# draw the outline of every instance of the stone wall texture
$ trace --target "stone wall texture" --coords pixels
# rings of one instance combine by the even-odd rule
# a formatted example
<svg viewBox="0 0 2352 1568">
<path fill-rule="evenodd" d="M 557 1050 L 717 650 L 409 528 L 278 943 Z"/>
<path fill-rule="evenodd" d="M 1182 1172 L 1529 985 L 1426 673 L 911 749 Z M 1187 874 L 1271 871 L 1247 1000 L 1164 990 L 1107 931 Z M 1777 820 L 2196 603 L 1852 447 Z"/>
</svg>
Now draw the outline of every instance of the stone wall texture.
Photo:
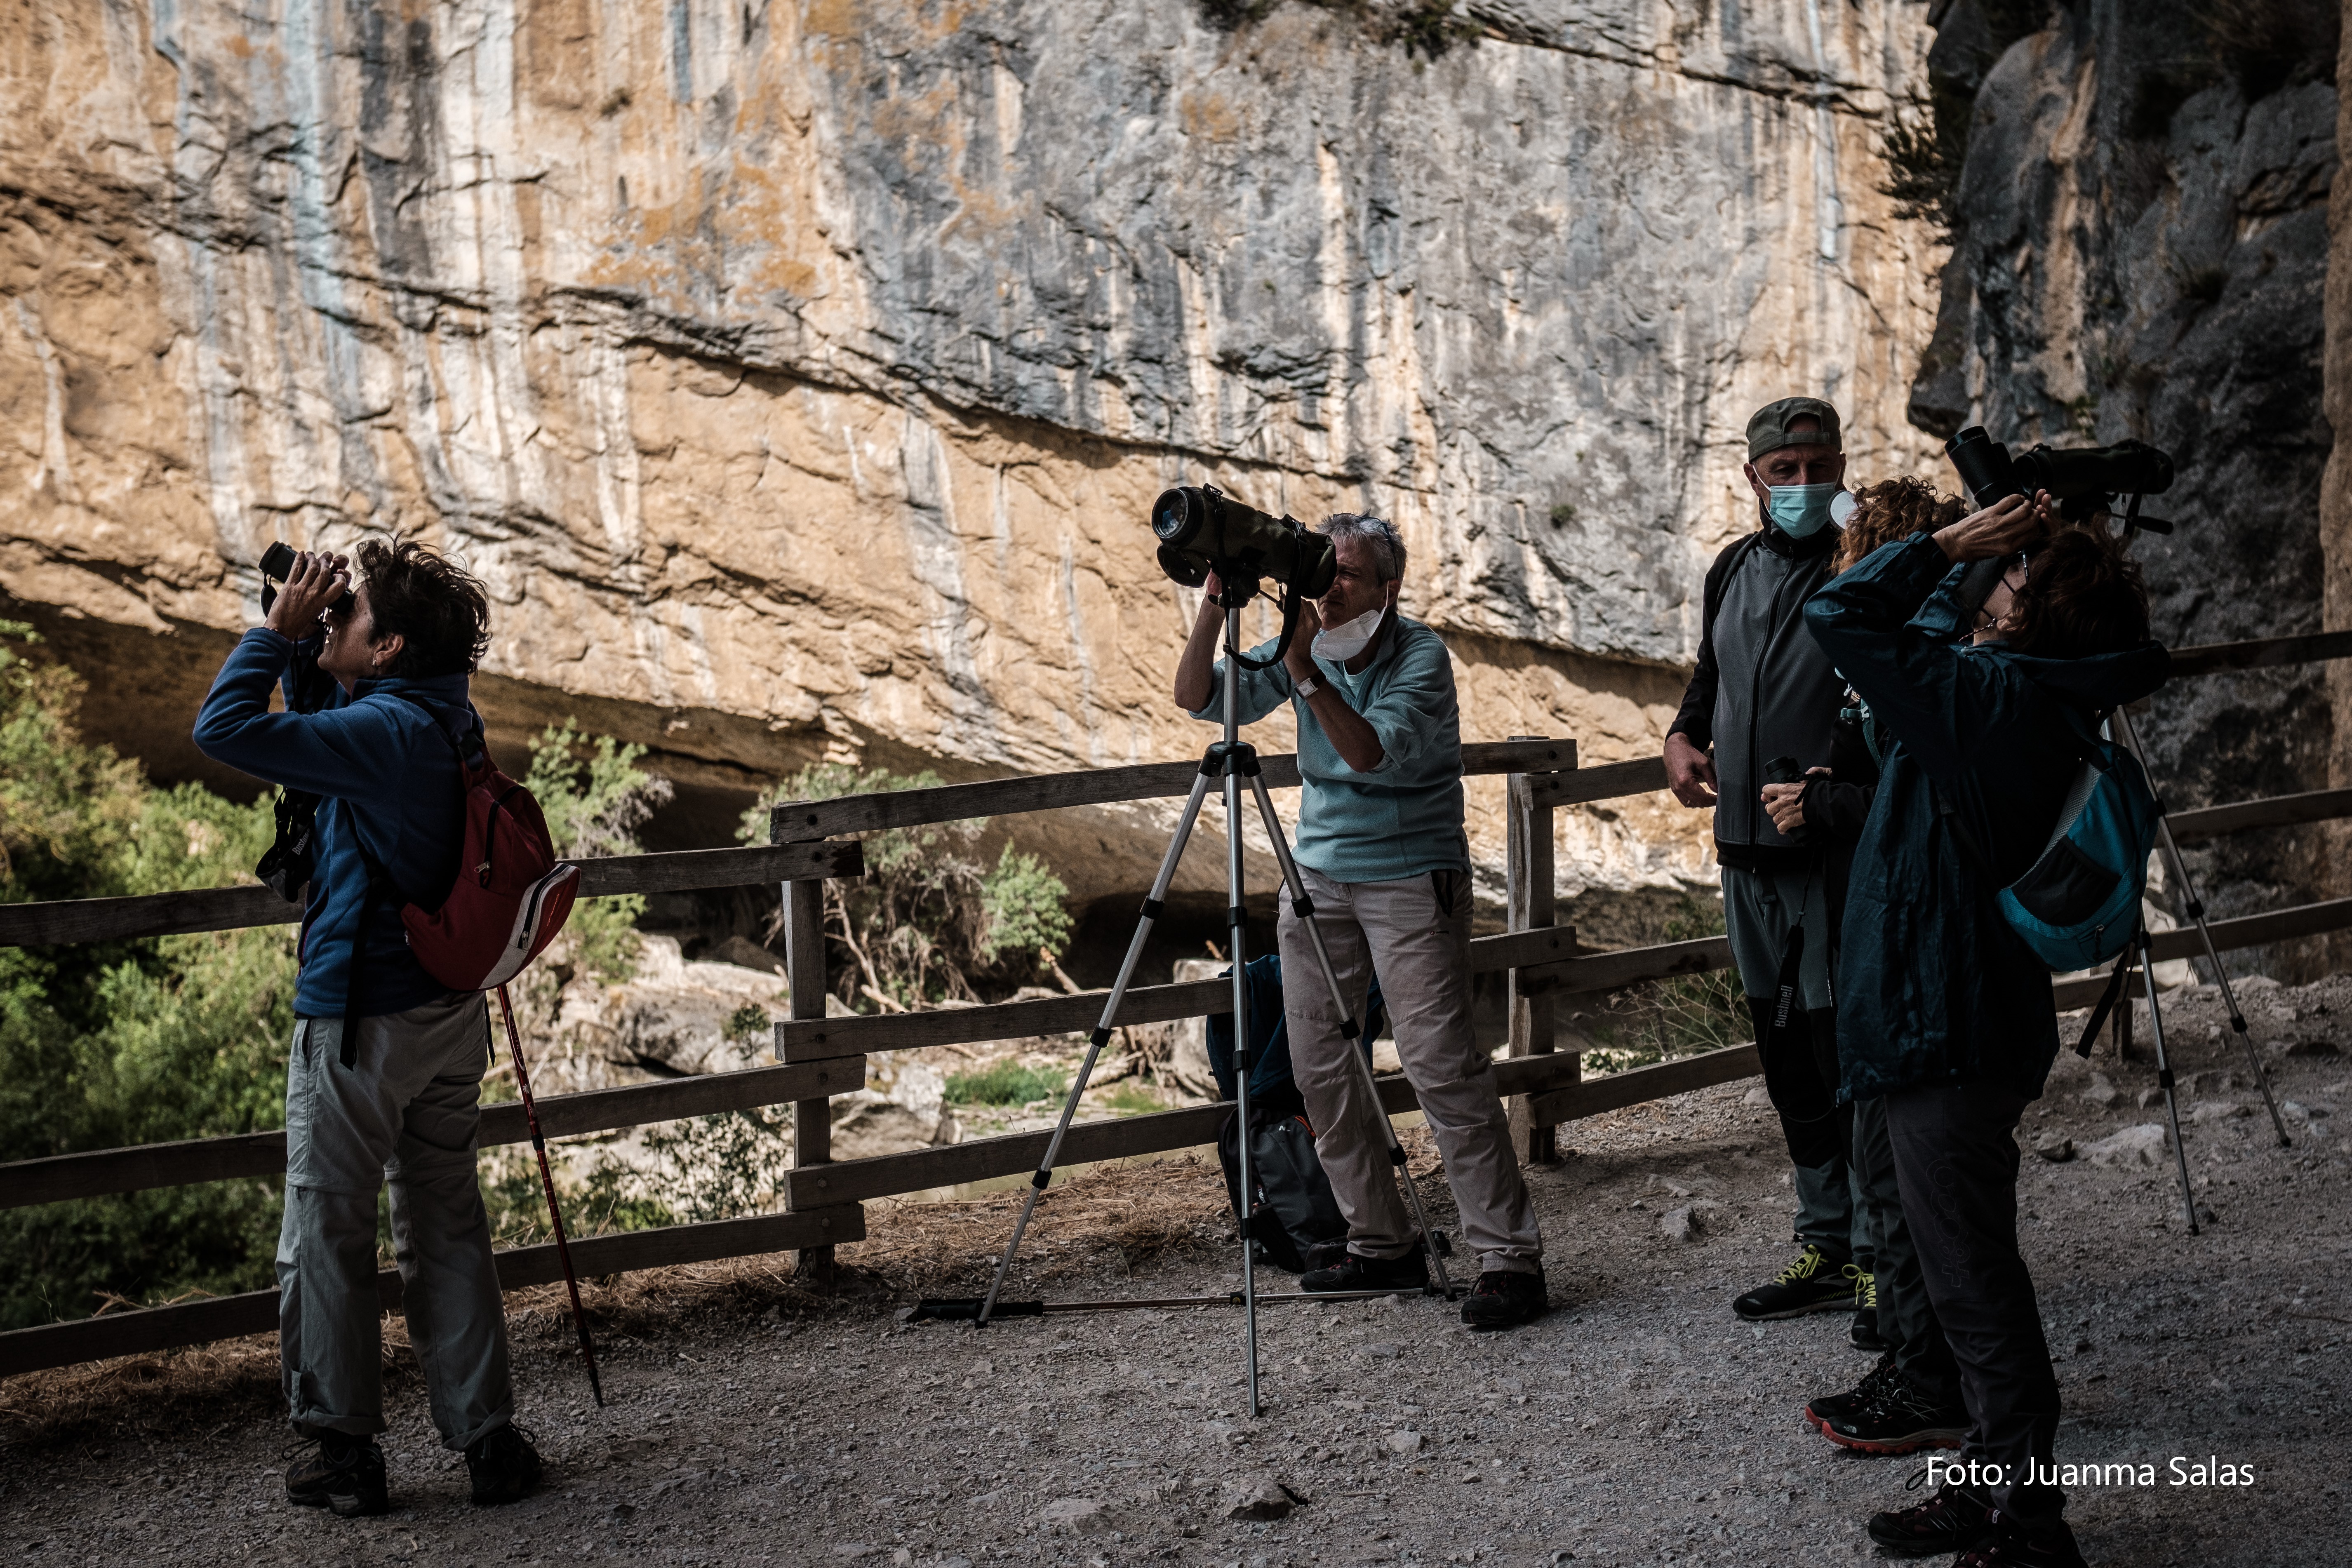
<svg viewBox="0 0 2352 1568">
<path fill-rule="evenodd" d="M 1652 752 L 1681 691 L 1706 561 L 1754 517 L 1738 474 L 1747 414 L 1793 390 L 1830 395 L 1847 409 L 1857 479 L 1931 468 L 1935 444 L 1905 416 L 1942 255 L 1929 229 L 1892 216 L 1876 149 L 1893 106 L 1922 79 L 1927 7 L 1912 0 L 1478 4 L 1470 37 L 1432 58 L 1381 38 L 1359 13 L 1290 5 L 1228 31 L 1176 0 L 476 1 L 177 6 L 146 0 L 19 0 L 0 71 L 0 588 L 100 677 L 91 721 L 169 772 L 195 773 L 184 722 L 229 636 L 257 614 L 257 560 L 272 540 L 343 547 L 371 529 L 417 534 L 461 554 L 493 589 L 499 625 L 480 697 L 504 734 L 563 715 L 645 742 L 716 824 L 761 784 L 823 754 L 974 776 L 1184 756 L 1204 740 L 1163 698 L 1191 604 L 1156 572 L 1144 517 L 1161 486 L 1202 480 L 1308 519 L 1339 506 L 1393 515 L 1412 548 L 1407 606 L 1453 639 L 1471 739 L 1573 734 L 1591 761 Z M 2207 237 L 2249 299 L 2315 283 L 2333 99 L 2316 89 L 2183 115 L 2175 154 L 2265 192 L 2260 217 L 2155 219 Z M 1639 801 L 1574 816 L 1562 847 L 1563 889 L 1639 887 L 1706 873 L 1701 817 Z M 1053 842 L 1087 894 L 1135 884 L 1163 814 L 1092 813 Z M 2004 70 L 2021 107 L 2065 121 L 2072 47 L 2057 35 Z M 2280 522 L 2231 579 L 2293 586 L 2310 563 Z M 2238 624 L 2183 585 L 2173 618 L 2201 636 Z M 1499 852 L 1498 790 L 1476 795 L 1481 847 Z"/>
<path fill-rule="evenodd" d="M 1939 92 L 1974 100 L 1938 323 L 1911 401 L 1914 419 L 1937 436 L 1977 422 L 2013 445 L 2095 446 L 2134 436 L 2175 454 L 2177 483 L 2147 509 L 2179 523 L 2174 535 L 2140 539 L 2159 638 L 2175 646 L 2284 635 L 2346 626 L 2340 604 L 2324 622 L 2321 494 L 2334 438 L 2323 400 L 2331 186 L 2338 155 L 2335 0 L 2254 0 L 2231 7 L 2173 0 L 2074 0 L 2045 8 L 2008 0 L 1955 0 L 1940 8 L 1930 65 Z M 2344 743 L 2326 665 L 2183 679 L 2159 691 L 2140 721 L 2160 792 L 2174 809 L 2327 787 L 2331 752 Z M 2189 852 L 2215 914 L 2249 913 L 2344 891 L 2332 827 L 2242 834 Z M 2315 943 L 2243 960 L 2291 969 L 2319 961 Z"/>
</svg>

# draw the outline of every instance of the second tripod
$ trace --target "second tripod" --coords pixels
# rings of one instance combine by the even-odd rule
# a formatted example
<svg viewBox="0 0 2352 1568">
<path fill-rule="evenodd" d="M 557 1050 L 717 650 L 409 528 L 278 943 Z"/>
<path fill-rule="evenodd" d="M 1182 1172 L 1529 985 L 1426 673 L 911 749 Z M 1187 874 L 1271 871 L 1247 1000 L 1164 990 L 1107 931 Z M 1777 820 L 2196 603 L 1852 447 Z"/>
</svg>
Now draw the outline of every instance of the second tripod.
<svg viewBox="0 0 2352 1568">
<path fill-rule="evenodd" d="M 1251 1041 L 1244 921 L 1244 790 L 1250 791 L 1278 860 L 1293 912 L 1303 922 L 1340 1024 L 1346 1055 L 1359 1066 L 1374 1115 L 1386 1136 L 1390 1157 L 1442 1291 L 1450 1298 L 1453 1289 L 1393 1125 L 1381 1109 L 1368 1056 L 1359 1046 L 1361 1030 L 1333 969 L 1309 897 L 1278 820 L 1254 747 L 1239 739 L 1241 608 L 1259 593 L 1257 574 L 1245 563 L 1219 562 L 1216 568 L 1225 624 L 1223 689 L 1223 739 L 1207 748 L 1104 1007 L 977 1318 L 983 1326 L 992 1313 L 1041 1193 L 1045 1191 L 1097 1058 L 1113 1032 L 1120 1008 L 1213 780 L 1223 783 L 1227 845 L 1227 908 L 1235 1040 L 1236 1111 L 1244 1135 L 1239 1140 L 1239 1187 L 1244 1211 L 1252 1205 L 1249 1083 L 1255 1058 Z M 1249 1414 L 1260 1414 L 1252 1214 L 1236 1215 L 1242 1255 L 1242 1291 Z M 1297 622 L 1295 603 L 1285 616 L 1285 647 Z"/>
</svg>

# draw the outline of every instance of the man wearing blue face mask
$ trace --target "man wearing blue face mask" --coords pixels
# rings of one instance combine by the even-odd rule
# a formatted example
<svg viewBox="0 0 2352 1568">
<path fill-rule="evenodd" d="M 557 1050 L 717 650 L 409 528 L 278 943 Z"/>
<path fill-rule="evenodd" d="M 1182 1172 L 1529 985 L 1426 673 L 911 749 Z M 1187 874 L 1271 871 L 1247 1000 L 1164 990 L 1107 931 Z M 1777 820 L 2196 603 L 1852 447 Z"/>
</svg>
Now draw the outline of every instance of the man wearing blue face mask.
<svg viewBox="0 0 2352 1568">
<path fill-rule="evenodd" d="M 1473 1330 L 1507 1330 L 1538 1318 L 1548 1306 L 1538 1223 L 1513 1149 L 1491 1061 L 1472 1030 L 1469 949 L 1472 907 L 1456 694 L 1449 653 L 1434 630 L 1397 612 L 1407 552 L 1394 527 L 1381 518 L 1345 513 L 1327 518 L 1319 530 L 1332 540 L 1339 566 L 1329 593 L 1307 605 L 1283 661 L 1239 674 L 1240 721 L 1254 722 L 1287 703 L 1297 715 L 1302 793 L 1295 851 L 1340 988 L 1360 1018 L 1370 981 L 1377 974 L 1404 1072 L 1415 1089 L 1460 1210 L 1463 1237 L 1480 1256 L 1480 1278 L 1461 1315 Z M 1373 1101 L 1320 978 L 1307 926 L 1285 898 L 1277 914 L 1287 1038 L 1319 1158 L 1349 1230 L 1345 1245 L 1310 1251 L 1302 1287 L 1311 1292 L 1419 1289 L 1428 1279 L 1425 1247 L 1400 1194 Z M 1174 700 L 1199 720 L 1223 721 L 1220 584 L 1213 574 L 1173 681 Z M 1273 641 L 1250 655 L 1270 660 Z"/>
<path fill-rule="evenodd" d="M 1748 421 L 1747 479 L 1759 502 L 1759 528 L 1723 551 L 1706 577 L 1698 666 L 1664 748 L 1669 788 L 1685 806 L 1712 806 L 1727 933 L 1757 1032 L 1769 1094 L 1780 1118 L 1793 1165 L 1798 1257 L 1772 1280 L 1734 1300 L 1734 1311 L 1751 1321 L 1857 1309 L 1869 1300 L 1870 1273 L 1849 1180 L 1849 1111 L 1841 1108 L 1832 967 L 1833 940 L 1820 847 L 1780 833 L 1761 800 L 1771 763 L 1794 763 L 1794 776 L 1829 763 L 1844 685 L 1803 625 L 1804 602 L 1831 578 L 1838 532 L 1832 517 L 1846 469 L 1838 413 L 1818 398 L 1789 397 L 1766 405 Z"/>
</svg>

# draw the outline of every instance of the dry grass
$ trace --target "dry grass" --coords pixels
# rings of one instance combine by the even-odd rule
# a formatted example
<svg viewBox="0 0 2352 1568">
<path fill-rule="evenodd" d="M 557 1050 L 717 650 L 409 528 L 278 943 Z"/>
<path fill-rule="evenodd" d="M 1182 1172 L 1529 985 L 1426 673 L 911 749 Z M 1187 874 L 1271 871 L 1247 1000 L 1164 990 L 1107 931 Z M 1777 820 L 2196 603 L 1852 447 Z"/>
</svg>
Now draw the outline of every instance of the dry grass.
<svg viewBox="0 0 2352 1568">
<path fill-rule="evenodd" d="M 771 1312 L 796 1320 L 841 1315 L 928 1292 L 983 1289 L 1025 1187 L 958 1203 L 885 1202 L 867 1205 L 868 1239 L 839 1248 L 835 1289 L 820 1295 L 794 1279 L 791 1253 L 734 1258 L 584 1280 L 582 1298 L 601 1346 L 662 1337 L 693 1319 L 718 1316 L 748 1321 Z M 126 1357 L 0 1379 L 0 1441 L 26 1451 L 168 1432 L 204 1434 L 267 1420 L 279 1409 L 277 1336 L 267 1333 L 152 1354 Z M 1189 1157 L 1095 1169 L 1044 1195 L 1024 1248 L 1023 1287 L 1085 1275 L 1128 1274 L 1153 1260 L 1213 1253 L 1231 1245 L 1232 1229 L 1215 1163 Z M 560 1353 L 573 1333 L 562 1285 L 513 1291 L 506 1300 L 510 1338 L 546 1353 Z M 383 1377 L 388 1396 L 412 1387 L 419 1379 L 402 1316 L 383 1319 Z M 1425 1133 L 1407 1133 L 1417 1174 L 1431 1159 Z"/>
</svg>

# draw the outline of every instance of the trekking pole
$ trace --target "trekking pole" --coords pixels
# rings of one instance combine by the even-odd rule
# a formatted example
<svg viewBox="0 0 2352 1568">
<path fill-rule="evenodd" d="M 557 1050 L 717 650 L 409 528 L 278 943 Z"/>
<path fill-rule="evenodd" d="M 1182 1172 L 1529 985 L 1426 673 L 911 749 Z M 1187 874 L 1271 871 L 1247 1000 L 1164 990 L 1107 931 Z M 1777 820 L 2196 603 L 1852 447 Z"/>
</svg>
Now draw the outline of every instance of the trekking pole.
<svg viewBox="0 0 2352 1568">
<path fill-rule="evenodd" d="M 497 989 L 530 1140 L 536 1152 L 551 1223 L 555 1245 L 569 1292 L 572 1314 L 595 1405 L 602 1409 L 601 1384 L 589 1330 L 583 1311 L 544 1142 L 538 1121 L 507 986 L 502 983 Z"/>
</svg>

